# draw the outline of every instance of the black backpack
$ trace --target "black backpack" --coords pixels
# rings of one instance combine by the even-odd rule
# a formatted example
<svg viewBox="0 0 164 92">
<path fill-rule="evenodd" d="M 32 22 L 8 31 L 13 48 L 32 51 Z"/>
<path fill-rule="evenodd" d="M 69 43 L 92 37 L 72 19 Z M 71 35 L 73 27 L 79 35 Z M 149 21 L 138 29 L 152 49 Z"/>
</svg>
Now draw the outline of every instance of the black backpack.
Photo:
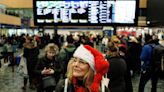
<svg viewBox="0 0 164 92">
<path fill-rule="evenodd" d="M 155 68 L 160 70 L 163 71 L 164 71 L 164 47 L 162 45 L 158 45 L 154 48 L 153 53 L 153 63 Z"/>
</svg>

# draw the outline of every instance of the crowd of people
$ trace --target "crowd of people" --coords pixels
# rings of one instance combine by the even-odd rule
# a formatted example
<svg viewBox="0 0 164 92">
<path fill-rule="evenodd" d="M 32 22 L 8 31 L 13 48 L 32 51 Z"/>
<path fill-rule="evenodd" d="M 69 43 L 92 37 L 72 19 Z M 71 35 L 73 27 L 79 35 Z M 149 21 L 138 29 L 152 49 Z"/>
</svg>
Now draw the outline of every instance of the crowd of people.
<svg viewBox="0 0 164 92">
<path fill-rule="evenodd" d="M 152 81 L 152 92 L 157 92 L 157 88 L 158 78 L 162 78 L 162 73 L 161 66 L 159 66 L 162 56 L 164 49 L 164 34 L 162 34 L 160 39 L 153 35 L 154 36 L 147 35 L 144 44 L 142 42 L 142 37 L 138 38 L 134 36 L 114 36 L 110 37 L 106 36 L 100 36 L 94 37 L 91 35 L 85 36 L 87 35 L 80 36 L 76 35 L 69 35 L 65 41 L 61 36 L 57 36 L 52 39 L 47 35 L 44 37 L 45 39 L 41 41 L 41 37 L 25 35 L 19 40 L 14 37 L 12 37 L 16 40 L 4 40 L 5 37 L 1 36 L 1 41 L 3 47 L 2 56 L 4 58 L 4 62 L 8 62 L 8 57 L 12 57 L 12 60 L 9 60 L 13 66 L 15 63 L 13 54 L 9 54 L 9 52 L 15 53 L 16 50 L 9 51 L 9 43 L 13 46 L 15 45 L 19 48 L 23 49 L 23 53 L 20 61 L 19 68 L 24 70 L 24 81 L 22 89 L 26 91 L 28 81 L 29 79 L 29 86 L 31 89 L 35 89 L 39 92 L 92 92 L 133 92 L 133 88 L 131 78 L 135 77 L 140 75 L 140 80 L 139 85 L 138 92 L 144 92 L 144 88 L 148 80 L 151 79 Z M 45 55 L 39 58 L 40 50 L 38 49 L 44 49 Z M 110 80 L 108 83 L 104 83 L 103 80 L 106 78 Z M 43 47 L 41 42 L 45 42 Z M 66 44 L 63 43 L 66 42 Z"/>
</svg>

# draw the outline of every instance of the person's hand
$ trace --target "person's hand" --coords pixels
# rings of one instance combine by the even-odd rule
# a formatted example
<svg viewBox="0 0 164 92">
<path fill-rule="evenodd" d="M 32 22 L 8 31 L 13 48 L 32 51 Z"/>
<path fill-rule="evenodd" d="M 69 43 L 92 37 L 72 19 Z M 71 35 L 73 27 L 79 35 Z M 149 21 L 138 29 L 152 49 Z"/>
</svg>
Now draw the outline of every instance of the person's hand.
<svg viewBox="0 0 164 92">
<path fill-rule="evenodd" d="M 47 68 L 46 70 L 46 66 L 41 72 L 41 74 L 45 75 L 43 74 L 49 74 L 49 70 Z"/>
<path fill-rule="evenodd" d="M 54 70 L 52 69 L 47 69 L 49 70 L 49 74 L 54 74 Z"/>
</svg>

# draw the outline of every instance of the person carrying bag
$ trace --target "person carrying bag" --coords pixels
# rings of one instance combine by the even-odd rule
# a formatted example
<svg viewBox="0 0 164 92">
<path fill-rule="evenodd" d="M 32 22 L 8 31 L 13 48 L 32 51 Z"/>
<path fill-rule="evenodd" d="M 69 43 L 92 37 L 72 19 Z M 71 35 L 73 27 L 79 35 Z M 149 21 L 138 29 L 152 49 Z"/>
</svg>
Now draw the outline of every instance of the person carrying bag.
<svg viewBox="0 0 164 92">
<path fill-rule="evenodd" d="M 54 88 L 56 86 L 56 82 L 54 76 L 46 76 L 42 78 L 42 81 L 43 89 L 46 89 L 44 90 Z M 47 70 L 50 71 L 52 70 Z M 46 70 L 45 69 L 45 71 L 46 71 Z"/>
<path fill-rule="evenodd" d="M 35 71 L 37 75 L 37 79 L 39 79 L 37 88 L 37 92 L 53 92 L 55 89 L 56 84 L 59 80 L 61 76 L 60 75 L 62 71 L 61 69 L 62 69 L 60 64 L 58 60 L 57 59 L 58 49 L 57 45 L 53 44 L 54 43 L 49 43 L 45 48 L 45 54 L 46 52 L 45 56 L 44 56 L 39 59 L 35 68 Z"/>
</svg>

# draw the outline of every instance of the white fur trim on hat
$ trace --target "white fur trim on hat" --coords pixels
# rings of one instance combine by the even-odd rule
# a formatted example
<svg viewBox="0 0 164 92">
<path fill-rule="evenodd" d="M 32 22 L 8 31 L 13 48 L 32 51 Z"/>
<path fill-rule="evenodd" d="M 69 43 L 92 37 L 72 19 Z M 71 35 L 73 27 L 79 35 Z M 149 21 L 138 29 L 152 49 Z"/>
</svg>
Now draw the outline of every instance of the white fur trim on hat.
<svg viewBox="0 0 164 92">
<path fill-rule="evenodd" d="M 77 57 L 84 60 L 85 61 L 90 65 L 91 69 L 95 71 L 95 68 L 94 57 L 90 51 L 86 49 L 83 45 L 80 45 L 76 50 L 73 55 L 75 57 Z"/>
</svg>

